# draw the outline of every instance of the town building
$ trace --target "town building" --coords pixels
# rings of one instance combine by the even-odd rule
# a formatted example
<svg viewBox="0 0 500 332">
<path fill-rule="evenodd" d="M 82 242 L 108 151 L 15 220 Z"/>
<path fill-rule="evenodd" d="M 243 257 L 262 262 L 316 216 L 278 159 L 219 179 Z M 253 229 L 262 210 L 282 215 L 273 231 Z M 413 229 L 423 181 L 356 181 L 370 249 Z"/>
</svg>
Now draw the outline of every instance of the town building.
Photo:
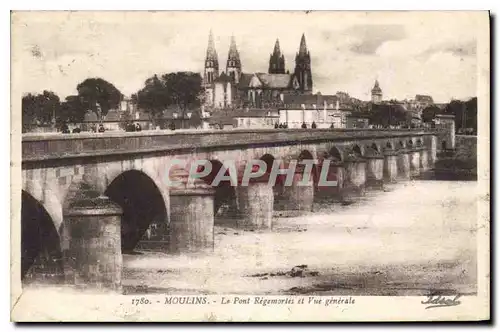
<svg viewBox="0 0 500 332">
<path fill-rule="evenodd" d="M 286 123 L 289 128 L 301 128 L 304 123 L 309 129 L 315 124 L 317 128 L 345 128 L 345 116 L 347 108 L 341 106 L 339 97 L 335 95 L 322 95 L 319 93 L 315 95 L 285 95 L 284 100 L 283 107 L 279 108 L 280 119 L 280 123 Z"/>
<path fill-rule="evenodd" d="M 417 109 L 422 110 L 429 106 L 434 105 L 434 102 L 432 97 L 428 95 L 423 95 L 417 94 L 415 97 L 415 101 L 416 107 Z"/>
<path fill-rule="evenodd" d="M 430 106 L 436 105 L 438 108 L 443 109 L 448 104 L 435 104 L 432 97 L 428 95 L 423 95 L 417 94 L 414 99 L 406 100 L 402 101 L 401 103 L 407 111 L 412 113 L 413 118 L 412 123 L 417 124 L 421 123 L 422 111 L 426 108 Z"/>
<path fill-rule="evenodd" d="M 85 113 L 82 123 L 69 126 L 70 128 L 78 127 L 83 131 L 97 131 L 100 125 L 104 127 L 106 131 L 111 131 L 124 130 L 127 123 L 139 124 L 143 130 L 153 129 L 153 122 L 149 113 L 142 111 L 136 111 L 134 112 L 111 109 L 101 119 L 96 112 L 89 110 Z"/>
<path fill-rule="evenodd" d="M 342 128 L 355 129 L 364 129 L 369 128 L 370 116 L 370 114 L 362 112 L 350 111 L 351 112 L 347 111 L 345 115 L 345 127 Z"/>
<path fill-rule="evenodd" d="M 300 128 L 304 122 L 309 129 L 314 121 L 317 128 L 347 128 L 347 116 L 353 112 L 358 112 L 368 109 L 368 105 L 360 100 L 354 98 L 343 92 L 338 92 L 334 95 L 324 95 L 318 92 L 316 95 L 296 95 L 292 94 L 284 95 L 283 104 L 279 109 L 280 113 L 280 123 L 287 123 L 289 128 Z"/>
<path fill-rule="evenodd" d="M 442 150 L 451 150 L 455 149 L 455 133 L 456 127 L 455 120 L 455 116 L 450 114 L 437 114 L 433 121 L 435 129 L 441 129 L 446 135 L 440 137 L 441 141 L 439 144 L 439 148 Z"/>
<path fill-rule="evenodd" d="M 121 112 L 113 109 L 108 111 L 108 112 L 104 117 L 102 123 L 105 130 L 119 130 L 123 127 L 122 122 L 121 116 Z"/>
<path fill-rule="evenodd" d="M 119 111 L 124 112 L 135 112 L 139 109 L 137 109 L 137 105 L 134 101 L 134 100 L 129 97 L 124 96 L 120 102 L 119 107 Z"/>
<path fill-rule="evenodd" d="M 374 86 L 371 91 L 371 101 L 376 104 L 381 103 L 383 99 L 383 96 L 382 89 L 380 88 L 378 80 L 376 80 Z"/>
<path fill-rule="evenodd" d="M 244 129 L 267 128 L 274 128 L 279 121 L 280 117 L 278 111 L 275 111 L 267 109 L 247 109 L 245 110 L 233 110 L 230 112 L 218 112 L 208 119 L 209 128 L 216 129 Z"/>
</svg>

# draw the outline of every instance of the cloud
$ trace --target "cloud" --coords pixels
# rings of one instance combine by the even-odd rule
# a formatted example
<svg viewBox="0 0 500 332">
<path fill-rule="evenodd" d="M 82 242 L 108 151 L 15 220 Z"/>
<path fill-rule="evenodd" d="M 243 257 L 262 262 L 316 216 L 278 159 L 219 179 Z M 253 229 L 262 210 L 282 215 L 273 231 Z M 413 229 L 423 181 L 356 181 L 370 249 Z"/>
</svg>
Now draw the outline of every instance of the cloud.
<svg viewBox="0 0 500 332">
<path fill-rule="evenodd" d="M 378 48 L 386 42 L 388 41 L 403 40 L 406 36 L 406 32 L 404 26 L 400 25 L 355 25 L 345 30 L 345 33 L 355 40 L 350 46 L 350 51 L 364 55 L 375 54 Z"/>
<path fill-rule="evenodd" d="M 450 53 L 455 56 L 460 57 L 469 57 L 476 56 L 477 43 L 475 39 L 466 41 L 462 41 L 446 42 L 433 45 L 420 54 L 424 57 L 428 57 L 436 53 L 440 53 L 441 52 L 446 53 Z"/>
</svg>

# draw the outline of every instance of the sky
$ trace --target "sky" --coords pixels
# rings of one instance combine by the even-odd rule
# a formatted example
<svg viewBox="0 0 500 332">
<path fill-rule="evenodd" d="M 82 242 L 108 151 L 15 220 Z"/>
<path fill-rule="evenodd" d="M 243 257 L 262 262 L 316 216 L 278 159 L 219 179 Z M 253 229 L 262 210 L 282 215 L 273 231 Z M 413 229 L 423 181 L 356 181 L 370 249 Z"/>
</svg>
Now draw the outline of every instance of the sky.
<svg viewBox="0 0 500 332">
<path fill-rule="evenodd" d="M 267 72 L 269 56 L 278 37 L 285 57 L 285 67 L 293 73 L 295 55 L 298 50 L 301 36 L 304 32 L 312 61 L 313 91 L 331 95 L 341 90 L 361 100 L 369 100 L 374 81 L 378 79 L 385 99 L 411 99 L 417 94 L 429 94 L 438 102 L 447 102 L 453 99 L 466 99 L 477 95 L 477 42 L 479 33 L 478 22 L 486 17 L 463 12 L 385 12 L 114 12 L 17 12 L 12 15 L 12 60 L 13 72 L 20 77 L 22 93 L 52 90 L 62 98 L 76 93 L 77 84 L 90 77 L 100 77 L 112 83 L 124 94 L 129 96 L 142 88 L 146 79 L 152 75 L 176 71 L 189 71 L 202 72 L 208 39 L 209 31 L 213 32 L 221 70 L 225 68 L 230 39 L 234 35 L 242 62 L 243 72 Z"/>
</svg>

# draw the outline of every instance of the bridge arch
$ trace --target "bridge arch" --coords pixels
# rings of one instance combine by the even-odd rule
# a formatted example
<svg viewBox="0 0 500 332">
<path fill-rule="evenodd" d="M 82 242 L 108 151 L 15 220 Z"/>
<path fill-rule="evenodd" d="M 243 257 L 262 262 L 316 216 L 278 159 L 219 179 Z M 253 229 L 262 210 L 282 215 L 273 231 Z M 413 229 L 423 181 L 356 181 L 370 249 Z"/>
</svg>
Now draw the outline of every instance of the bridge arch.
<svg viewBox="0 0 500 332">
<path fill-rule="evenodd" d="M 311 172 L 312 178 L 316 184 L 319 177 L 318 169 L 316 164 L 317 160 L 314 156 L 313 153 L 306 149 L 302 149 L 299 153 L 292 156 L 288 156 L 285 160 L 280 160 L 281 164 L 280 167 L 289 167 L 289 161 L 296 162 L 296 171 L 300 167 L 304 167 L 304 164 L 301 164 L 301 161 L 306 160 L 313 160 L 314 162 Z M 278 190 L 284 190 L 283 186 L 286 178 L 285 174 L 277 177 L 276 183 L 276 187 L 281 188 Z M 271 155 L 267 156 L 265 155 L 260 159 L 269 161 L 272 159 L 274 162 L 274 156 Z M 262 158 L 266 157 L 266 160 Z"/>
<path fill-rule="evenodd" d="M 273 186 L 273 195 L 274 205 L 275 209 L 279 209 L 278 207 L 280 206 L 283 193 L 285 189 L 284 185 L 285 179 L 285 175 L 278 175 L 275 182 Z M 284 165 L 282 160 L 277 160 L 273 154 L 269 153 L 266 153 L 259 158 L 259 159 L 265 162 L 267 167 L 266 172 L 269 174 L 275 161 L 280 163 L 279 167 L 287 167 Z"/>
<path fill-rule="evenodd" d="M 60 282 L 64 280 L 63 259 L 60 236 L 53 219 L 42 203 L 25 190 L 22 190 L 21 195 L 21 277 L 24 282 L 44 282 L 48 281 L 56 282 Z"/>
<path fill-rule="evenodd" d="M 299 155 L 297 159 L 297 163 L 299 163 L 304 160 L 312 160 L 314 161 L 311 172 L 311 175 L 315 190 L 317 189 L 317 185 L 319 180 L 319 172 L 317 162 L 312 153 L 308 150 L 302 150 Z"/>
<path fill-rule="evenodd" d="M 217 215 L 219 212 L 224 213 L 220 208 L 225 208 L 229 214 L 233 214 L 236 212 L 237 208 L 236 191 L 230 180 L 223 180 L 216 184 L 215 185 L 214 180 L 221 170 L 226 176 L 230 176 L 235 181 L 237 181 L 236 174 L 232 174 L 230 169 L 225 166 L 219 159 L 211 159 L 206 162 L 211 165 L 211 170 L 209 174 L 201 178 L 206 183 L 215 189 L 214 204 L 214 215 Z M 202 171 L 207 166 L 201 165 L 197 170 Z"/>
<path fill-rule="evenodd" d="M 50 217 L 53 223 L 56 230 L 60 235 L 63 222 L 63 206 L 59 200 L 55 190 L 52 189 L 51 185 L 47 185 L 44 190 L 41 184 L 37 181 L 29 180 L 25 180 L 23 183 L 23 192 L 30 195 L 34 199 L 42 205 Z"/>
<path fill-rule="evenodd" d="M 359 156 L 363 156 L 363 150 L 361 146 L 362 145 L 357 144 L 353 144 L 351 150 L 352 148 L 352 152 L 356 155 Z"/>
<path fill-rule="evenodd" d="M 330 160 L 335 161 L 341 162 L 345 160 L 344 159 L 341 151 L 338 147 L 334 146 L 332 146 L 329 151 L 328 150 L 327 156 Z"/>
<path fill-rule="evenodd" d="M 309 159 L 313 160 L 314 158 L 312 153 L 308 150 L 303 150 L 299 153 L 298 157 L 298 161 L 302 161 L 303 160 Z"/>
<path fill-rule="evenodd" d="M 379 146 L 376 142 L 373 142 L 370 147 L 374 150 L 379 153 L 381 152 L 381 150 Z"/>
<path fill-rule="evenodd" d="M 166 162 L 168 165 L 168 160 L 163 159 L 160 163 L 154 163 L 149 160 L 137 160 L 134 162 L 122 162 L 118 164 L 106 164 L 98 166 L 103 173 L 104 177 L 102 177 L 104 181 L 98 181 L 94 184 L 96 188 L 100 193 L 104 193 L 111 183 L 119 176 L 128 171 L 137 171 L 142 173 L 148 177 L 154 182 L 161 193 L 168 211 L 169 199 L 169 195 L 165 180 L 168 175 L 166 172 L 168 170 L 163 166 Z M 89 183 L 91 181 L 87 180 L 85 182 Z"/>
<path fill-rule="evenodd" d="M 122 252 L 126 253 L 134 250 L 141 239 L 146 241 L 150 240 L 167 241 L 166 235 L 168 234 L 168 223 L 167 208 L 162 193 L 154 181 L 147 175 L 143 172 L 135 170 L 129 170 L 122 173 L 118 176 L 109 184 L 104 193 L 109 198 L 122 207 L 123 213 L 121 228 L 122 248 Z"/>
<path fill-rule="evenodd" d="M 275 161 L 275 157 L 272 154 L 266 153 L 259 159 L 265 162 L 267 167 L 266 169 L 266 173 L 270 173 L 274 162 Z"/>
</svg>

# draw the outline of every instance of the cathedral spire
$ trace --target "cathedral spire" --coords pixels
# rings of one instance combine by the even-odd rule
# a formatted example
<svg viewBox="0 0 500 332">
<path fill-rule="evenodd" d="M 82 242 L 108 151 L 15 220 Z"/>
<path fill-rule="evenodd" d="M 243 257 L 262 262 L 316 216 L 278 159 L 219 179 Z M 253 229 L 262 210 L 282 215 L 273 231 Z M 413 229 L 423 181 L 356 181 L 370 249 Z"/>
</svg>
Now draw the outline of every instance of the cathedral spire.
<svg viewBox="0 0 500 332">
<path fill-rule="evenodd" d="M 207 60 L 212 60 L 217 59 L 217 53 L 215 47 L 212 30 L 210 30 L 208 43 L 206 57 Z"/>
<path fill-rule="evenodd" d="M 306 45 L 305 35 L 303 34 L 300 42 L 299 51 L 296 55 L 295 60 L 295 70 L 294 75 L 297 80 L 298 84 L 298 88 L 301 92 L 306 93 L 312 93 L 312 89 L 313 85 L 311 67 L 311 57 Z"/>
<path fill-rule="evenodd" d="M 236 42 L 233 34 L 231 37 L 230 45 L 226 67 L 226 71 L 228 76 L 231 77 L 232 81 L 236 83 L 238 83 L 241 72 L 241 63 L 239 53 L 237 49 Z"/>
<path fill-rule="evenodd" d="M 208 85 L 212 84 L 219 74 L 219 69 L 218 56 L 216 51 L 213 37 L 212 30 L 210 30 L 208 43 L 205 62 L 203 79 L 204 77 L 204 85 L 208 86 Z"/>
<path fill-rule="evenodd" d="M 301 38 L 299 50 L 299 55 L 304 56 L 305 54 L 306 56 L 308 52 L 306 42 L 305 35 L 304 32 Z"/>
<path fill-rule="evenodd" d="M 239 53 L 237 49 L 236 42 L 233 34 L 231 37 L 230 47 L 228 55 L 228 58 L 237 59 L 239 60 Z"/>
<path fill-rule="evenodd" d="M 281 52 L 280 48 L 279 39 L 276 39 L 273 52 L 270 57 L 269 64 L 269 68 L 268 72 L 271 74 L 284 74 L 285 72 L 285 61 L 284 56 Z"/>
<path fill-rule="evenodd" d="M 276 39 L 275 45 L 274 48 L 273 54 L 277 55 L 281 55 L 280 45 L 279 43 L 279 39 Z"/>
</svg>

